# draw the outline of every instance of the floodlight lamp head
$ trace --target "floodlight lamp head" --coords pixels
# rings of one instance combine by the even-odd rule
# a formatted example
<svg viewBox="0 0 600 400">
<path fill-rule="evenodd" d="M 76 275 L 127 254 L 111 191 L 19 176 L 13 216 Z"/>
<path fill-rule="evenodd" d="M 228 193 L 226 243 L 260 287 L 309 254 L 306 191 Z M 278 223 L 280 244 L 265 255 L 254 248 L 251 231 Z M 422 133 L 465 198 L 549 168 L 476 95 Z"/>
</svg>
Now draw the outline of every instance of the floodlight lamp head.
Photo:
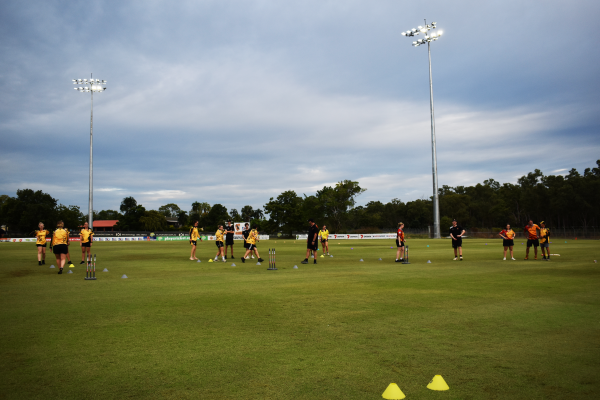
<svg viewBox="0 0 600 400">
<path fill-rule="evenodd" d="M 417 31 L 418 30 L 413 28 L 411 31 L 413 32 L 413 33 Z"/>
<path fill-rule="evenodd" d="M 406 36 L 406 32 L 402 32 L 401 34 L 402 36 Z"/>
<path fill-rule="evenodd" d="M 420 30 L 424 28 L 422 26 L 418 26 L 419 31 Z"/>
</svg>

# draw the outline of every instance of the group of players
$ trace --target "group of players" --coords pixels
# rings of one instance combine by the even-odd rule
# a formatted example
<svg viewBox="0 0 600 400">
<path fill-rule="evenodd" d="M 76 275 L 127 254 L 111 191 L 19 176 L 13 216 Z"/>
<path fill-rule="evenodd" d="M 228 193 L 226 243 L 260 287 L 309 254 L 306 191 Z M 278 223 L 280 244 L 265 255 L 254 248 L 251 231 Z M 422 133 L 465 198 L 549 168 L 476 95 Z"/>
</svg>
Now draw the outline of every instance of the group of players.
<svg viewBox="0 0 600 400">
<path fill-rule="evenodd" d="M 50 249 L 54 254 L 56 258 L 56 262 L 59 269 L 58 274 L 62 274 L 64 267 L 68 261 L 70 266 L 73 266 L 69 252 L 70 239 L 69 238 L 69 232 L 64 226 L 63 221 L 58 221 L 56 229 L 52 233 L 46 229 L 42 221 L 38 225 L 38 230 L 33 231 L 36 238 L 36 243 L 38 259 L 38 265 L 44 265 L 46 256 L 47 237 L 50 237 Z M 84 227 L 80 230 L 81 264 L 85 263 L 85 260 L 91 258 L 91 249 L 93 238 L 93 232 L 89 227 L 88 222 L 85 222 Z"/>
<path fill-rule="evenodd" d="M 50 237 L 50 248 L 54 253 L 59 270 L 57 274 L 62 274 L 64 266 L 68 262 L 72 266 L 69 250 L 70 243 L 68 230 L 64 226 L 63 221 L 59 221 L 53 233 L 47 230 L 41 221 L 35 233 L 39 266 L 45 264 L 47 242 L 46 238 Z M 546 227 L 545 222 L 541 220 L 540 225 L 534 224 L 531 219 L 523 231 L 527 234 L 527 243 L 525 260 L 529 259 L 530 248 L 534 246 L 535 261 L 538 255 L 538 247 L 540 247 L 544 261 L 550 261 L 550 251 L 549 247 L 550 229 Z M 312 256 L 316 265 L 319 241 L 324 255 L 330 255 L 328 244 L 329 232 L 325 225 L 320 230 L 313 219 L 309 219 L 309 230 L 307 240 L 306 258 L 300 263 L 308 265 L 308 259 Z M 221 224 L 215 234 L 217 251 L 214 258 L 215 262 L 219 261 L 219 255 L 223 262 L 227 262 L 227 249 L 231 249 L 231 259 L 235 259 L 233 252 L 235 229 L 229 220 L 225 229 Z M 254 253 L 259 262 L 265 261 L 259 255 L 257 246 L 259 235 L 257 229 L 249 229 L 249 223 L 245 223 L 242 233 L 245 254 L 241 259 L 243 263 L 250 257 L 254 258 Z M 454 261 L 463 260 L 462 239 L 466 231 L 453 219 L 449 232 L 454 252 Z M 86 221 L 80 232 L 81 265 L 91 256 L 91 248 L 94 234 Z M 515 234 L 509 223 L 498 235 L 503 239 L 504 261 L 508 250 L 512 260 L 515 261 L 513 249 Z M 190 256 L 190 260 L 199 260 L 196 256 L 197 242 L 202 240 L 199 232 L 203 229 L 198 227 L 197 220 L 189 230 L 189 240 L 192 247 Z M 395 262 L 404 262 L 403 256 L 405 247 L 404 225 L 401 221 L 398 225 L 396 241 L 397 250 Z"/>
<path fill-rule="evenodd" d="M 537 260 L 538 252 L 538 247 L 541 247 L 542 256 L 542 260 L 546 261 L 550 261 L 550 250 L 549 245 L 550 233 L 550 229 L 546 227 L 545 222 L 541 221 L 539 226 L 530 220 L 524 228 L 524 232 L 527 236 L 527 243 L 525 260 L 529 259 L 530 248 L 534 246 L 535 260 Z M 452 240 L 452 246 L 454 250 L 454 262 L 458 259 L 463 260 L 462 249 L 462 238 L 466 232 L 462 227 L 458 225 L 457 221 L 453 220 L 450 230 L 450 236 Z M 505 228 L 498 234 L 503 240 L 503 260 L 506 260 L 506 256 L 508 249 L 510 252 L 511 260 L 516 261 L 513 250 L 514 244 L 515 233 L 511 228 L 510 224 L 507 224 Z M 400 226 L 397 233 L 400 237 Z M 402 238 L 405 236 L 402 231 Z"/>
<path fill-rule="evenodd" d="M 235 259 L 233 252 L 234 239 L 235 231 L 231 221 L 228 221 L 226 229 L 220 224 L 215 234 L 215 241 L 217 248 L 217 252 L 213 261 L 217 262 L 220 255 L 223 262 L 227 262 L 227 250 L 231 248 L 231 259 Z M 258 251 L 257 244 L 259 241 L 259 235 L 256 229 L 249 230 L 249 223 L 245 223 L 242 233 L 244 243 L 245 253 L 241 259 L 244 264 L 249 255 L 253 258 L 255 253 L 259 263 L 264 261 L 260 256 Z M 189 240 L 192 247 L 190 256 L 190 260 L 198 260 L 196 254 L 197 242 L 202 240 L 199 232 L 203 229 L 198 227 L 198 221 L 195 221 L 189 232 Z M 225 236 L 225 241 L 223 240 Z"/>
</svg>

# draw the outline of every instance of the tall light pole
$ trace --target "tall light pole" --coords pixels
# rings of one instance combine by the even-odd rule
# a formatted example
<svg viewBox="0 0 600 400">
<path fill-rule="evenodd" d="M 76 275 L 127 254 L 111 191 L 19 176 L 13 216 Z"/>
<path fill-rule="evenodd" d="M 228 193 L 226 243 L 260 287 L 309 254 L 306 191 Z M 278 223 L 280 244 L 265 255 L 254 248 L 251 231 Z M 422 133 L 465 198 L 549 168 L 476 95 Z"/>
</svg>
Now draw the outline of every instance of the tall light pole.
<svg viewBox="0 0 600 400">
<path fill-rule="evenodd" d="M 72 80 L 74 84 L 80 86 L 73 88 L 80 92 L 91 93 L 91 107 L 90 130 L 90 151 L 89 174 L 89 204 L 88 219 L 89 229 L 93 229 L 93 92 L 103 92 L 106 88 L 106 81 L 104 80 L 92 79 L 92 73 L 90 79 L 80 79 Z"/>
<path fill-rule="evenodd" d="M 430 102 L 431 122 L 432 159 L 433 191 L 434 236 L 434 238 L 441 238 L 440 223 L 439 201 L 438 188 L 437 163 L 435 130 L 433 92 L 432 85 L 431 54 L 430 47 L 431 42 L 438 40 L 442 36 L 442 31 L 437 31 L 430 34 L 428 32 L 436 29 L 436 22 L 432 22 L 429 26 L 425 20 L 425 26 L 419 26 L 417 27 L 402 33 L 403 36 L 413 37 L 422 33 L 425 37 L 413 42 L 414 48 L 427 43 L 428 47 L 429 63 Z"/>
</svg>

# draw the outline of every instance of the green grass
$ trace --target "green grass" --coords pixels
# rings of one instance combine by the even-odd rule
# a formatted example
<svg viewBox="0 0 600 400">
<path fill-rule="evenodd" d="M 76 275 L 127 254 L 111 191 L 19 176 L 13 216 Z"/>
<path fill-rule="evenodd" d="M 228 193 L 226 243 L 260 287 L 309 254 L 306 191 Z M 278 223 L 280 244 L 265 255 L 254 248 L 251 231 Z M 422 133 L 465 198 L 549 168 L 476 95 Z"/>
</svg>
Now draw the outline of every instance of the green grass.
<svg viewBox="0 0 600 400">
<path fill-rule="evenodd" d="M 259 248 L 264 259 L 270 246 L 277 247 L 278 271 L 266 271 L 267 264 L 240 263 L 241 247 L 238 243 L 235 264 L 206 262 L 217 250 L 213 243 L 201 243 L 198 253 L 203 263 L 188 261 L 190 247 L 186 242 L 95 243 L 98 262 L 98 281 L 84 281 L 85 269 L 77 264 L 73 274 L 58 275 L 49 265 L 37 266 L 34 244 L 0 244 L 0 334 L 0 398 L 57 399 L 105 398 L 212 399 L 379 399 L 389 383 L 396 382 L 409 399 L 583 399 L 597 397 L 600 390 L 600 263 L 600 241 L 554 241 L 551 251 L 562 255 L 549 262 L 523 261 L 524 245 L 516 244 L 516 262 L 502 260 L 500 240 L 464 240 L 465 262 L 453 261 L 449 240 L 411 240 L 411 266 L 394 263 L 395 249 L 391 240 L 331 242 L 332 258 L 318 259 L 318 264 L 301 265 L 305 244 L 288 240 L 261 242 Z M 435 374 L 441 374 L 450 386 L 449 392 L 432 392 L 425 387 Z"/>
</svg>

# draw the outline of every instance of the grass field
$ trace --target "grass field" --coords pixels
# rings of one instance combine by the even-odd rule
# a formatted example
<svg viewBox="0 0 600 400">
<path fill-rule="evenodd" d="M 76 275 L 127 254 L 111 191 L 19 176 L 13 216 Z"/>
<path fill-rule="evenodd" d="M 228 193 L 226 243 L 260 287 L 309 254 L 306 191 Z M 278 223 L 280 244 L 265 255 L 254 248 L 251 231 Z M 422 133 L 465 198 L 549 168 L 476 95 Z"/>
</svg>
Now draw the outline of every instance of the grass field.
<svg viewBox="0 0 600 400">
<path fill-rule="evenodd" d="M 0 398 L 56 399 L 107 398 L 224 399 L 379 399 L 390 382 L 397 383 L 409 399 L 584 399 L 600 397 L 600 263 L 600 241 L 554 241 L 550 250 L 561 255 L 548 262 L 523 260 L 525 245 L 516 244 L 517 261 L 502 261 L 501 241 L 466 239 L 464 245 L 465 261 L 454 262 L 449 240 L 411 240 L 411 265 L 394 264 L 395 249 L 391 240 L 331 242 L 332 258 L 318 259 L 318 264 L 302 265 L 305 243 L 279 240 L 259 243 L 262 258 L 267 258 L 267 247 L 277 247 L 278 271 L 266 271 L 267 264 L 240 263 L 241 247 L 238 243 L 235 263 L 207 263 L 216 250 L 215 244 L 203 242 L 197 251 L 202 263 L 188 261 L 190 246 L 185 242 L 96 243 L 93 248 L 98 259 L 98 281 L 84 281 L 85 268 L 76 264 L 72 274 L 57 275 L 52 254 L 47 265 L 38 267 L 34 244 L 0 244 L 0 334 Z M 435 374 L 442 374 L 451 390 L 438 393 L 425 388 Z M 73 243 L 73 261 L 79 261 L 79 246 Z"/>
</svg>

